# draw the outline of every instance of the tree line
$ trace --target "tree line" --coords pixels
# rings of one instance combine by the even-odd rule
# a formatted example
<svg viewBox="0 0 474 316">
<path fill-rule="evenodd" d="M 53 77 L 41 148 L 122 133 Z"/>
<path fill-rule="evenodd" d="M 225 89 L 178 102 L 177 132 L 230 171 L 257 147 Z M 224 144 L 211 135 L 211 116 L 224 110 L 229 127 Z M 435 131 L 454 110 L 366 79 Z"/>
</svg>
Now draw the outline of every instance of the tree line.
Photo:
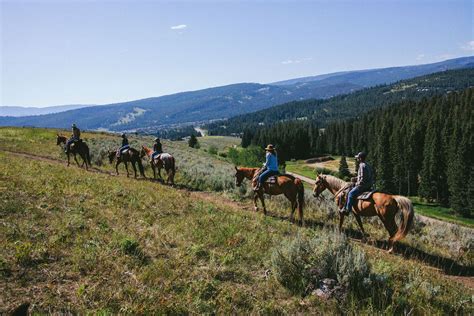
<svg viewBox="0 0 474 316">
<path fill-rule="evenodd" d="M 242 146 L 256 145 L 263 146 L 271 142 L 279 148 L 279 160 L 303 159 L 328 153 L 348 156 L 360 151 L 368 151 L 368 160 L 376 169 L 377 189 L 390 193 L 406 195 L 418 195 L 429 200 L 434 200 L 445 206 L 450 206 L 459 213 L 469 217 L 474 207 L 474 104 L 473 99 L 474 87 L 460 92 L 454 92 L 417 101 L 404 101 L 386 108 L 372 111 L 356 119 L 347 120 L 330 124 L 324 130 L 314 121 L 291 121 L 275 124 L 267 128 L 245 130 L 242 139 Z"/>
</svg>

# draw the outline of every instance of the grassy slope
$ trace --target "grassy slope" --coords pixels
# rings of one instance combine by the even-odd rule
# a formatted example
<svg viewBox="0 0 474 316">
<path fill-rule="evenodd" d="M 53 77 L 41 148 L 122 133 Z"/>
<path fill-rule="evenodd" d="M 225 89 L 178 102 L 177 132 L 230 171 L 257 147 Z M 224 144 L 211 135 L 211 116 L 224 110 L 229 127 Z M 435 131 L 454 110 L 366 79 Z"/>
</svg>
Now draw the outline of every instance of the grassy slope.
<svg viewBox="0 0 474 316">
<path fill-rule="evenodd" d="M 299 228 L 278 217 L 288 215 L 287 205 L 281 206 L 281 200 L 271 199 L 268 206 L 277 217 L 267 217 L 231 207 L 224 203 L 204 201 L 186 191 L 181 191 L 148 182 L 93 173 L 55 163 L 28 160 L 0 152 L 1 201 L 0 238 L 2 249 L 0 260 L 1 281 L 0 286 L 0 306 L 6 309 L 26 300 L 33 302 L 36 311 L 54 310 L 132 312 L 160 311 L 165 312 L 192 312 L 249 313 L 312 313 L 337 310 L 336 301 L 322 302 L 313 298 L 302 300 L 292 296 L 273 278 L 263 276 L 270 266 L 269 259 L 273 247 L 280 244 L 282 239 L 301 233 L 310 235 L 318 233 L 318 228 Z M 408 274 L 418 273 L 428 283 L 440 287 L 429 306 L 417 306 L 420 312 L 429 313 L 456 306 L 469 297 L 468 290 L 415 261 L 388 255 L 363 245 L 376 272 L 387 273 L 395 287 L 402 291 Z M 61 156 L 57 148 L 48 143 L 53 132 L 41 130 L 12 130 L 0 129 L 2 148 L 37 151 L 41 146 L 45 155 Z M 180 144 L 169 144 L 173 150 L 188 150 Z M 109 135 L 90 135 L 106 142 Z M 309 219 L 318 217 L 309 210 L 306 215 Z"/>
</svg>

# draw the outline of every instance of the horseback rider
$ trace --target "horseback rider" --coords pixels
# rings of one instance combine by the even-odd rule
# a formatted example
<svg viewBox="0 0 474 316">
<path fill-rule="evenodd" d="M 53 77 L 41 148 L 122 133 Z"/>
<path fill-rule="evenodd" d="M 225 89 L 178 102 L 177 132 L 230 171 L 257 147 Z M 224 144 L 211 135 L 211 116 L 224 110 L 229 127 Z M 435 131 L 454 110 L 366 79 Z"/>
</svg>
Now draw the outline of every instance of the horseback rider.
<svg viewBox="0 0 474 316">
<path fill-rule="evenodd" d="M 266 161 L 263 166 L 262 171 L 258 177 L 258 181 L 256 187 L 255 185 L 254 191 L 258 191 L 267 179 L 272 176 L 277 175 L 279 174 L 278 165 L 278 160 L 276 152 L 274 147 L 271 143 L 265 148 L 266 154 Z"/>
<path fill-rule="evenodd" d="M 121 135 L 122 139 L 122 146 L 118 149 L 116 154 L 118 159 L 121 155 L 122 151 L 123 151 L 130 148 L 128 138 L 127 138 L 125 133 L 124 133 Z"/>
<path fill-rule="evenodd" d="M 362 193 L 366 191 L 370 191 L 374 184 L 374 176 L 372 167 L 365 161 L 367 156 L 365 152 L 359 152 L 355 157 L 359 165 L 357 177 L 357 180 L 354 187 L 350 191 L 347 196 L 345 207 L 340 209 L 341 214 L 349 214 L 358 196 Z"/>
<path fill-rule="evenodd" d="M 65 150 L 66 153 L 69 152 L 71 144 L 80 140 L 80 135 L 81 133 L 79 127 L 78 129 L 75 123 L 73 123 L 72 126 L 72 134 L 71 136 L 66 143 Z"/>
<path fill-rule="evenodd" d="M 152 153 L 151 157 L 152 162 L 158 155 L 163 153 L 162 146 L 162 145 L 159 138 L 155 138 L 153 148 L 153 155 Z"/>
</svg>

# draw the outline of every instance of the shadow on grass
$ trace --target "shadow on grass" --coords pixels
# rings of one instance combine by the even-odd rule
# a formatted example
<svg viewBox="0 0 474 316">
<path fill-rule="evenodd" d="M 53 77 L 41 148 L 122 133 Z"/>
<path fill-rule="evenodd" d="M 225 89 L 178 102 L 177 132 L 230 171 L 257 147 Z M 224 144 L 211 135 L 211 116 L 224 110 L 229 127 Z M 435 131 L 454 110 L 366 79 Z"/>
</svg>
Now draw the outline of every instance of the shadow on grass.
<svg viewBox="0 0 474 316">
<path fill-rule="evenodd" d="M 399 242 L 395 244 L 394 253 L 402 256 L 406 259 L 416 259 L 428 265 L 443 270 L 447 275 L 462 276 L 474 276 L 474 267 L 461 265 L 452 259 L 427 253 L 421 250 Z M 334 229 L 339 226 L 332 224 L 324 223 L 310 219 L 305 219 L 305 227 L 314 228 L 329 228 Z M 354 239 L 360 242 L 363 242 L 363 236 L 361 231 L 350 228 L 344 228 L 343 230 L 347 237 Z M 388 241 L 372 240 L 366 243 L 383 250 L 388 250 Z M 289 216 L 282 216 L 271 214 L 266 215 L 279 220 L 289 221 Z M 298 223 L 295 220 L 295 225 Z"/>
</svg>

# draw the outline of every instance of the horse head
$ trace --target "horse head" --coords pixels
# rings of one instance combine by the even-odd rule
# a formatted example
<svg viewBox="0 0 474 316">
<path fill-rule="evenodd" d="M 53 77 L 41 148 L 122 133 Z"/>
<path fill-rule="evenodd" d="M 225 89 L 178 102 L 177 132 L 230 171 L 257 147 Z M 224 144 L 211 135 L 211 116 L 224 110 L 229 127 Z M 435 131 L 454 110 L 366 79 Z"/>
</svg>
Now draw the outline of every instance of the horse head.
<svg viewBox="0 0 474 316">
<path fill-rule="evenodd" d="M 245 177 L 245 172 L 236 166 L 234 166 L 234 167 L 236 171 L 235 176 L 236 180 L 235 181 L 235 185 L 238 187 L 240 187 Z"/>
<path fill-rule="evenodd" d="M 317 198 L 318 197 L 319 197 L 322 192 L 326 189 L 327 189 L 327 185 L 326 176 L 322 174 L 321 174 L 317 176 L 316 179 L 313 190 L 313 196 Z"/>
<path fill-rule="evenodd" d="M 66 137 L 61 135 L 57 134 L 57 143 L 58 147 L 61 143 L 66 143 Z"/>
<path fill-rule="evenodd" d="M 112 163 L 116 157 L 116 152 L 108 150 L 108 154 L 109 162 Z"/>
<path fill-rule="evenodd" d="M 145 157 L 146 155 L 147 157 L 147 151 L 146 153 L 145 147 L 143 144 L 141 147 L 140 153 L 140 157 L 141 159 Z"/>
</svg>

